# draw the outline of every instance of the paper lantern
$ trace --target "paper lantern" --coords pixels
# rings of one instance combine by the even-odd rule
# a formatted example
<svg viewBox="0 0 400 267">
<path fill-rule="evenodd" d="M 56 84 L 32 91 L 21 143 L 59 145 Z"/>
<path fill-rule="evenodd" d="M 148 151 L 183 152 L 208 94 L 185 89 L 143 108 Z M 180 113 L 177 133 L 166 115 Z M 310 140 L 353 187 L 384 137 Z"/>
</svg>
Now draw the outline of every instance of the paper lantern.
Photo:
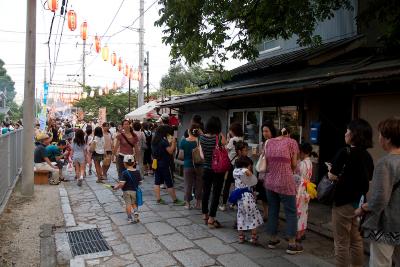
<svg viewBox="0 0 400 267">
<path fill-rule="evenodd" d="M 48 0 L 48 6 L 49 10 L 52 10 L 50 11 L 55 12 L 57 9 L 58 5 L 57 0 Z"/>
<path fill-rule="evenodd" d="M 123 62 L 121 56 L 118 61 L 118 71 L 121 71 L 122 70 L 122 66 Z"/>
<path fill-rule="evenodd" d="M 111 58 L 111 63 L 114 67 L 116 65 L 117 61 L 116 53 L 114 52 L 113 51 Z"/>
<path fill-rule="evenodd" d="M 87 97 L 87 92 L 83 92 L 82 95 L 82 99 L 86 99 Z"/>
<path fill-rule="evenodd" d="M 90 97 L 94 97 L 95 93 L 94 90 L 91 90 L 89 97 L 90 95 Z"/>
<path fill-rule="evenodd" d="M 101 47 L 100 36 L 99 38 L 96 34 L 95 39 L 95 49 L 97 53 L 100 53 L 101 49 Z"/>
<path fill-rule="evenodd" d="M 128 77 L 129 77 L 129 68 L 128 64 L 125 64 L 124 73 L 125 76 Z"/>
<path fill-rule="evenodd" d="M 82 40 L 86 41 L 87 39 L 87 23 L 88 22 L 84 21 L 81 26 L 81 36 Z"/>
<path fill-rule="evenodd" d="M 109 93 L 109 89 L 107 85 L 104 89 L 104 94 L 108 94 Z"/>
<path fill-rule="evenodd" d="M 103 95 L 103 93 L 102 89 L 99 88 L 98 91 L 98 95 L 101 96 Z"/>
<path fill-rule="evenodd" d="M 69 10 L 67 14 L 68 18 L 68 28 L 72 31 L 74 31 L 76 29 L 77 25 L 77 21 L 76 14 L 74 10 Z"/>
<path fill-rule="evenodd" d="M 129 71 L 129 79 L 134 80 L 134 71 L 132 67 L 131 67 Z"/>
<path fill-rule="evenodd" d="M 102 58 L 104 61 L 108 61 L 109 53 L 109 49 L 107 45 L 103 47 L 102 50 Z"/>
<path fill-rule="evenodd" d="M 113 85 L 113 90 L 117 90 L 117 84 L 114 80 Z"/>
</svg>

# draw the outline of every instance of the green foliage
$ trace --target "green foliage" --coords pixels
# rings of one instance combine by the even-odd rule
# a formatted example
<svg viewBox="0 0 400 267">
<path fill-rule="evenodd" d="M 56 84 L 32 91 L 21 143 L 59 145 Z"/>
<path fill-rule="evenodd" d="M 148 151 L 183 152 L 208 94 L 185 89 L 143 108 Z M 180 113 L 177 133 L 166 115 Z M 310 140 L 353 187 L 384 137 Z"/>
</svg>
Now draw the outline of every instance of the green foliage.
<svg viewBox="0 0 400 267">
<path fill-rule="evenodd" d="M 18 105 L 16 102 L 12 101 L 8 106 L 10 109 L 8 113 L 10 114 L 10 120 L 14 122 L 16 122 L 21 119 L 22 119 L 23 115 L 23 107 L 22 105 Z"/>
<path fill-rule="evenodd" d="M 197 65 L 193 65 L 187 68 L 180 63 L 172 65 L 169 69 L 168 74 L 163 76 L 160 83 L 161 93 L 167 96 L 171 95 L 175 95 L 190 94 L 198 91 L 202 85 L 216 85 L 222 83 L 222 81 L 230 78 L 229 72 L 224 71 L 222 67 L 214 65 L 209 65 L 209 69 L 204 69 Z"/>
<path fill-rule="evenodd" d="M 128 93 L 122 93 L 111 91 L 106 95 L 99 96 L 95 90 L 96 93 L 94 97 L 87 97 L 86 99 L 82 99 L 74 103 L 74 106 L 82 109 L 85 115 L 85 120 L 98 119 L 98 112 L 99 108 L 105 107 L 107 114 L 107 121 L 119 122 L 123 120 L 129 109 L 129 104 Z M 133 93 L 131 93 L 131 110 L 135 109 L 137 105 L 136 95 Z M 85 87 L 86 92 L 90 92 L 91 88 L 89 87 Z"/>
<path fill-rule="evenodd" d="M 334 11 L 343 7 L 351 9 L 350 0 L 316 0 L 312 1 L 298 0 L 214 0 L 207 1 L 199 0 L 158 0 L 161 7 L 159 11 L 161 18 L 154 24 L 164 28 L 163 42 L 171 47 L 171 56 L 174 62 L 182 58 L 190 65 L 199 63 L 204 59 L 209 58 L 213 60 L 214 65 L 219 65 L 228 59 L 228 55 L 236 59 L 255 59 L 258 55 L 257 45 L 263 40 L 281 38 L 288 39 L 294 35 L 298 35 L 298 44 L 303 45 L 314 45 L 320 42 L 321 38 L 312 34 L 318 22 L 333 17 Z M 383 0 L 378 2 L 387 2 Z M 389 0 L 395 2 L 397 0 Z"/>
<path fill-rule="evenodd" d="M 3 91 L 5 87 L 7 94 L 6 105 L 9 106 L 10 106 L 13 101 L 16 94 L 14 86 L 15 84 L 7 73 L 6 69 L 4 67 L 5 62 L 0 59 L 0 91 Z"/>
</svg>

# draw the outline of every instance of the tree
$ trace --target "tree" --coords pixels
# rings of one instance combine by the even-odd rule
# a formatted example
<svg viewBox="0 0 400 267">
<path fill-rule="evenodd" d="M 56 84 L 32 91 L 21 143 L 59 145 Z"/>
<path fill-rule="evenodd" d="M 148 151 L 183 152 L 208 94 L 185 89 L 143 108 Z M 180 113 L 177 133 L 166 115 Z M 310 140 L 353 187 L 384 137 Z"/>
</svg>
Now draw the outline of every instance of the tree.
<svg viewBox="0 0 400 267">
<path fill-rule="evenodd" d="M 172 65 L 169 69 L 168 74 L 164 75 L 161 80 L 160 85 L 161 90 L 169 90 L 175 94 L 186 94 L 196 92 L 200 86 L 209 82 L 212 76 L 213 75 L 206 70 L 197 65 L 194 65 L 186 69 L 182 64 L 178 63 L 179 64 Z"/>
<path fill-rule="evenodd" d="M 122 121 L 127 113 L 129 108 L 128 93 L 123 93 L 112 91 L 106 95 L 99 96 L 96 91 L 95 97 L 87 97 L 86 99 L 82 99 L 74 103 L 74 106 L 82 109 L 85 115 L 85 119 L 90 120 L 98 118 L 98 112 L 99 108 L 105 107 L 107 114 L 107 120 L 109 121 L 118 122 Z M 131 94 L 131 111 L 136 107 L 136 95 Z M 90 92 L 91 88 L 86 86 L 85 91 Z"/>
<path fill-rule="evenodd" d="M 12 81 L 11 77 L 8 75 L 6 70 L 4 67 L 5 63 L 0 58 L 0 91 L 4 91 L 5 88 L 7 97 L 6 101 L 6 105 L 9 106 L 13 101 L 16 94 L 14 85 L 15 85 L 14 81 Z"/>
<path fill-rule="evenodd" d="M 215 65 L 221 65 L 231 53 L 232 58 L 254 60 L 258 55 L 257 45 L 263 40 L 283 38 L 288 39 L 294 35 L 298 35 L 298 44 L 303 45 L 315 45 L 321 43 L 321 37 L 313 34 L 315 27 L 319 22 L 333 17 L 335 11 L 341 8 L 351 9 L 350 0 L 309 0 L 214 0 L 206 1 L 194 0 L 190 1 L 160 0 L 161 9 L 159 11 L 161 18 L 154 23 L 163 28 L 164 35 L 162 39 L 164 43 L 171 46 L 170 54 L 173 62 L 184 58 L 189 65 L 198 63 L 205 59 L 212 59 Z M 358 18 L 360 23 L 365 23 L 371 19 L 377 19 L 385 25 L 383 36 L 384 40 L 400 45 L 400 6 L 397 0 L 369 0 L 369 7 L 362 11 Z"/>
</svg>

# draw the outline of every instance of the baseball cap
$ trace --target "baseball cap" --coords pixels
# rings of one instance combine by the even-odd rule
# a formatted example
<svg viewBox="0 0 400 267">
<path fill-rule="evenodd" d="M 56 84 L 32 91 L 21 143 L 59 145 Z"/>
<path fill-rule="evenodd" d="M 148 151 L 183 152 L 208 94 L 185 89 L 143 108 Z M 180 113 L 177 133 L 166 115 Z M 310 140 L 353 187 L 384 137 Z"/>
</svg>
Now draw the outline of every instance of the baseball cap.
<svg viewBox="0 0 400 267">
<path fill-rule="evenodd" d="M 135 160 L 134 156 L 132 155 L 125 155 L 123 161 L 123 162 L 128 163 L 134 162 Z"/>
<path fill-rule="evenodd" d="M 49 138 L 51 137 L 47 134 L 43 132 L 41 132 L 36 135 L 36 140 L 39 141 L 41 141 Z"/>
</svg>

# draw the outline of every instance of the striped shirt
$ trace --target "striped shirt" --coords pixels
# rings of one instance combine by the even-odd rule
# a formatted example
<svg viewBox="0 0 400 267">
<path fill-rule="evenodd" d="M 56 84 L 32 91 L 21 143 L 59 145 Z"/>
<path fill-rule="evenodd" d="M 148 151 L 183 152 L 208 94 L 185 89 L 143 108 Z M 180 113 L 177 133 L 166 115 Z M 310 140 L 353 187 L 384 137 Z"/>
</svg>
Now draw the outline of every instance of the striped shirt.
<svg viewBox="0 0 400 267">
<path fill-rule="evenodd" d="M 216 136 L 211 136 L 211 137 L 204 135 L 203 135 L 199 137 L 200 142 L 204 156 L 204 161 L 203 168 L 210 169 L 211 169 L 212 156 L 216 143 Z"/>
</svg>

